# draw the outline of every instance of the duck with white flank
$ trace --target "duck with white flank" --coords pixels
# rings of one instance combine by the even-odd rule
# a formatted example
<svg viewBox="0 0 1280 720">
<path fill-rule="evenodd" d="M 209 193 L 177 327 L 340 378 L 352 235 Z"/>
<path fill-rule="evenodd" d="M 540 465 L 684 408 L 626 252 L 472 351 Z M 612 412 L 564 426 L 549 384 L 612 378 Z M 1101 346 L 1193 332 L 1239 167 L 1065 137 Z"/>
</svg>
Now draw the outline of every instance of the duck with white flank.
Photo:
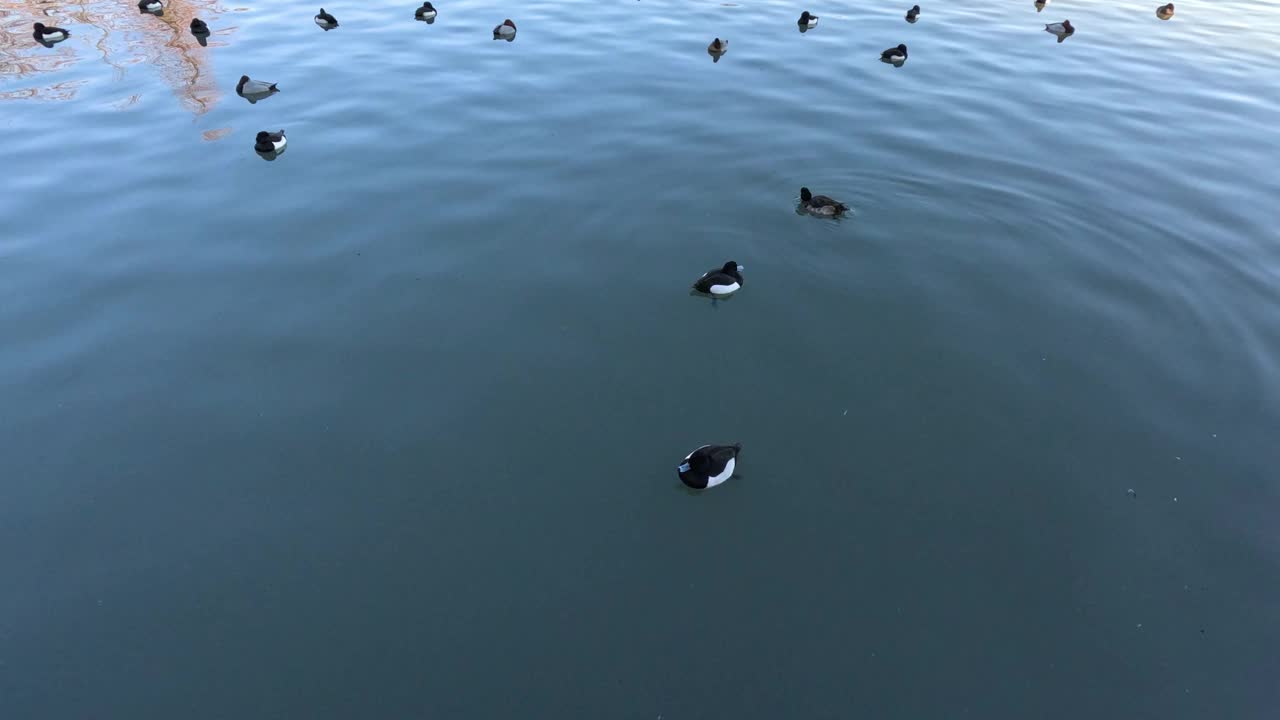
<svg viewBox="0 0 1280 720">
<path fill-rule="evenodd" d="M 276 83 L 253 80 L 246 75 L 241 77 L 236 87 L 237 94 L 247 99 L 252 104 L 273 94 L 279 91 Z"/>
<path fill-rule="evenodd" d="M 741 443 L 731 445 L 705 445 L 688 454 L 678 469 L 679 476 L 683 484 L 694 489 L 707 489 L 723 483 L 733 475 L 736 465 L 736 460 L 742 448 Z"/>
<path fill-rule="evenodd" d="M 899 44 L 897 47 L 884 50 L 880 56 L 883 61 L 899 65 L 906 61 L 908 56 L 906 44 Z"/>
<path fill-rule="evenodd" d="M 318 26 L 327 31 L 335 28 L 339 26 L 337 19 L 332 15 L 326 12 L 324 8 L 321 8 L 318 14 L 314 16 L 314 21 Z"/>
<path fill-rule="evenodd" d="M 1058 36 L 1061 38 L 1072 34 L 1076 31 L 1068 19 L 1060 23 L 1046 24 L 1045 31 Z"/>
<path fill-rule="evenodd" d="M 849 209 L 846 205 L 824 195 L 813 195 L 808 187 L 802 187 L 800 193 L 802 209 L 811 214 L 821 216 L 837 216 L 844 213 Z"/>
<path fill-rule="evenodd" d="M 419 20 L 434 20 L 437 14 L 437 12 L 431 2 L 424 2 L 421 7 L 417 8 L 415 11 L 415 18 Z"/>
<path fill-rule="evenodd" d="M 69 31 L 58 27 L 46 26 L 40 23 L 34 23 L 34 27 L 33 38 L 38 42 L 47 46 L 66 40 L 69 36 Z"/>
<path fill-rule="evenodd" d="M 515 37 L 517 30 L 516 26 L 511 19 L 506 19 L 503 23 L 495 27 L 493 33 L 494 39 L 504 39 L 511 40 Z"/>
<path fill-rule="evenodd" d="M 817 26 L 819 18 L 815 15 L 813 15 L 808 11 L 804 11 L 801 15 L 797 23 L 797 24 L 807 28 L 812 28 Z"/>
<path fill-rule="evenodd" d="M 915 5 L 906 13 L 906 20 L 911 23 L 915 23 L 916 22 L 921 11 L 919 5 Z"/>
<path fill-rule="evenodd" d="M 721 267 L 713 269 L 703 274 L 692 286 L 697 292 L 717 297 L 726 297 L 733 294 L 741 288 L 744 283 L 741 271 L 745 268 L 733 261 L 728 261 Z"/>
<path fill-rule="evenodd" d="M 163 9 L 163 3 L 159 0 L 139 0 L 137 6 L 142 13 L 160 13 Z"/>
<path fill-rule="evenodd" d="M 283 151 L 287 145 L 287 140 L 285 135 L 285 131 L 282 129 L 277 132 L 262 131 L 257 134 L 254 149 L 259 153 L 278 153 Z"/>
</svg>

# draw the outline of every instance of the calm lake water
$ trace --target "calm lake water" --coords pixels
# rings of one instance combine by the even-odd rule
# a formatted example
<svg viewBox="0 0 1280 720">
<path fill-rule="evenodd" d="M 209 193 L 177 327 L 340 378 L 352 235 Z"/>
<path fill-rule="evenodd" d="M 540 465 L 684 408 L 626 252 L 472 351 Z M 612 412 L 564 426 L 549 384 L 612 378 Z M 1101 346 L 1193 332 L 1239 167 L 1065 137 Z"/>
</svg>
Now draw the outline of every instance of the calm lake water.
<svg viewBox="0 0 1280 720">
<path fill-rule="evenodd" d="M 326 3 L 342 26 L 325 33 L 312 23 L 317 4 L 170 0 L 163 18 L 139 14 L 131 2 L 0 2 L 0 343 L 0 716 L 6 718 L 1063 718 L 1273 718 L 1280 699 L 1280 320 L 1280 170 L 1280 3 L 1179 1 L 1172 21 L 1155 18 L 1156 1 L 925 3 L 918 24 L 904 22 L 907 3 L 441 2 L 435 24 L 413 22 L 414 2 Z M 742 441 L 741 477 L 699 496 L 679 485 L 675 465 L 698 444 Z M 744 291 L 716 305 L 687 293 L 699 273 L 732 258 L 746 266 Z M 796 214 L 801 184 L 853 206 L 841 222 Z M 290 147 L 272 163 L 252 152 L 256 131 L 285 127 Z M 251 105 L 233 91 L 241 74 L 279 83 L 281 93 Z M 37 19 L 73 34 L 51 50 L 30 39 Z M 878 62 L 879 51 L 903 42 L 911 55 L 900 69 Z M 508 16 L 520 27 L 515 42 L 494 42 L 490 30 Z M 1070 18 L 1078 31 L 1060 44 L 1042 25 Z M 196 15 L 215 30 L 204 48 L 186 30 Z M 717 63 L 704 50 L 715 35 L 731 43 Z M 803 35 L 794 20 L 806 8 L 822 19 Z"/>
</svg>

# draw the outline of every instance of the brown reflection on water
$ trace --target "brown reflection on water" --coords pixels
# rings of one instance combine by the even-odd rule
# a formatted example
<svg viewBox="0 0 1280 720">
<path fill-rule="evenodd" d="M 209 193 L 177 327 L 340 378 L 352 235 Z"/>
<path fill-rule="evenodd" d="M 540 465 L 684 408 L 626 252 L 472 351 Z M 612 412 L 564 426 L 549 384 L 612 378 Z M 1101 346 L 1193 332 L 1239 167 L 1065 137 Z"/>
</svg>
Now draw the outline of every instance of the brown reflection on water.
<svg viewBox="0 0 1280 720">
<path fill-rule="evenodd" d="M 125 77 L 133 65 L 151 65 L 185 109 L 197 115 L 207 112 L 220 100 L 222 93 L 215 83 L 210 52 L 221 44 L 217 39 L 235 31 L 235 27 L 223 28 L 217 20 L 224 11 L 215 0 L 167 0 L 163 16 L 139 13 L 135 2 L 123 0 L 84 2 L 50 2 L 46 0 L 0 0 L 0 100 L 70 100 L 88 82 L 98 82 L 91 68 L 82 69 L 83 76 L 74 80 L 56 78 L 56 74 L 94 55 L 111 69 L 100 80 L 117 81 Z M 32 38 L 34 22 L 65 28 L 71 32 L 70 39 L 46 49 Z M 198 16 L 210 23 L 214 33 L 204 48 L 189 31 L 190 20 Z M 113 102 L 111 106 L 127 110 L 140 99 L 135 95 Z"/>
</svg>

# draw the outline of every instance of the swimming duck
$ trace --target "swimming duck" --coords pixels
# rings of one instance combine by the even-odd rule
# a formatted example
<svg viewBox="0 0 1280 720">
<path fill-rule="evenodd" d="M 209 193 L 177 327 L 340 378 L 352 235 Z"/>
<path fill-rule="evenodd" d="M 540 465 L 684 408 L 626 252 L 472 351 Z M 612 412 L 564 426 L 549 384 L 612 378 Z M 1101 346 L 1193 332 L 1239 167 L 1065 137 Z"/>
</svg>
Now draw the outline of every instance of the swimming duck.
<svg viewBox="0 0 1280 720">
<path fill-rule="evenodd" d="M 315 23 L 322 28 L 326 30 L 332 29 L 338 27 L 339 23 L 334 16 L 328 13 L 322 8 L 314 18 Z"/>
<path fill-rule="evenodd" d="M 287 140 L 285 135 L 285 131 L 282 129 L 277 132 L 262 131 L 257 134 L 254 148 L 256 152 L 263 153 L 279 152 L 284 150 L 287 144 Z"/>
<path fill-rule="evenodd" d="M 163 7 L 161 0 L 139 0 L 137 6 L 141 12 L 148 13 L 155 13 L 161 11 Z"/>
<path fill-rule="evenodd" d="M 883 51 L 880 59 L 893 63 L 902 63 L 908 58 L 907 47 L 905 44 L 900 44 L 895 48 L 891 48 Z"/>
<path fill-rule="evenodd" d="M 190 30 L 193 35 L 208 35 L 210 31 L 207 25 L 204 21 L 197 18 L 193 18 L 190 24 Z"/>
<path fill-rule="evenodd" d="M 714 55 L 721 55 L 727 51 L 727 40 L 722 40 L 717 37 L 713 41 L 707 48 L 708 52 Z"/>
<path fill-rule="evenodd" d="M 237 94 L 247 97 L 268 95 L 278 91 L 277 84 L 263 81 L 252 80 L 246 75 L 241 77 L 236 87 Z"/>
<path fill-rule="evenodd" d="M 818 16 L 811 15 L 809 11 L 803 11 L 800 17 L 797 24 L 810 28 L 816 27 L 819 19 Z"/>
<path fill-rule="evenodd" d="M 1050 33 L 1061 36 L 1071 35 L 1075 32 L 1075 28 L 1071 24 L 1069 20 L 1066 20 L 1061 23 L 1045 24 L 1045 30 Z"/>
<path fill-rule="evenodd" d="M 40 23 L 34 23 L 34 27 L 33 36 L 36 41 L 48 45 L 63 41 L 69 37 L 69 31 L 56 27 L 46 26 Z"/>
<path fill-rule="evenodd" d="M 683 484 L 694 489 L 707 489 L 723 483 L 732 476 L 736 466 L 736 460 L 742 448 L 741 444 L 729 445 L 704 445 L 689 454 L 678 468 L 679 475 Z"/>
<path fill-rule="evenodd" d="M 1173 16 L 1175 12 L 1174 3 L 1169 3 L 1162 6 L 1157 9 L 1157 16 L 1161 19 L 1167 20 Z"/>
<path fill-rule="evenodd" d="M 824 216 L 836 216 L 842 214 L 848 210 L 847 206 L 824 195 L 813 195 L 807 187 L 802 187 L 800 193 L 802 208 L 812 214 Z"/>
<path fill-rule="evenodd" d="M 431 2 L 424 2 L 421 7 L 417 8 L 415 11 L 415 18 L 422 20 L 428 20 L 436 18 L 437 13 Z"/>
<path fill-rule="evenodd" d="M 506 19 L 503 23 L 495 27 L 493 33 L 495 39 L 503 38 L 504 39 L 514 38 L 517 30 L 516 26 L 512 20 Z"/>
<path fill-rule="evenodd" d="M 920 5 L 915 5 L 906 13 L 906 20 L 910 22 L 915 22 L 920 14 Z"/>
<path fill-rule="evenodd" d="M 719 268 L 715 268 L 703 274 L 692 286 L 698 292 L 715 296 L 728 296 L 740 289 L 744 283 L 741 273 L 743 267 L 733 261 L 729 261 Z"/>
</svg>

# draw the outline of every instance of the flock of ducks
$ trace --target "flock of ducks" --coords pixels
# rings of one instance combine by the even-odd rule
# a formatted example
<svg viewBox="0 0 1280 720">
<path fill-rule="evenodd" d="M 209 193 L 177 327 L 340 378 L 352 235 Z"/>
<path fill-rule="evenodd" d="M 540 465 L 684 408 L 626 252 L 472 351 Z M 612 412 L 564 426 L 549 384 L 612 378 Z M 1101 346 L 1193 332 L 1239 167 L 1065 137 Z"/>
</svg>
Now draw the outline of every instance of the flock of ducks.
<svg viewBox="0 0 1280 720">
<path fill-rule="evenodd" d="M 679 479 L 688 487 L 701 490 L 716 486 L 732 477 L 742 448 L 741 444 L 726 445 L 703 445 L 686 456 L 678 468 Z M 744 287 L 743 266 L 729 260 L 722 266 L 705 272 L 692 286 L 692 292 L 715 300 L 729 297 Z M 801 187 L 799 211 L 818 217 L 834 218 L 846 214 L 848 206 L 825 195 L 814 195 L 808 187 Z M 286 150 L 287 144 L 285 129 L 277 131 L 261 131 L 256 134 L 254 150 L 265 159 L 273 160 Z M 279 91 L 276 83 L 250 79 L 247 75 L 241 77 L 236 87 L 237 94 L 254 103 Z M 71 34 L 66 29 L 35 23 L 33 37 L 39 44 L 49 47 L 68 38 Z M 900 67 L 908 58 L 907 45 L 900 44 L 881 52 L 881 61 Z M 1057 36 L 1060 43 L 1076 31 L 1068 19 L 1058 23 L 1045 24 L 1045 31 Z M 493 39 L 513 41 L 517 31 L 515 23 L 507 19 L 493 29 Z M 315 24 L 327 32 L 340 26 L 337 18 L 322 8 L 314 17 Z M 430 2 L 425 2 L 413 12 L 415 19 L 429 24 L 435 21 L 438 12 Z M 190 31 L 204 46 L 211 31 L 206 23 L 197 18 L 190 22 Z M 163 0 L 138 0 L 139 12 L 158 15 L 163 15 Z M 706 49 L 716 63 L 727 51 L 728 41 L 717 37 Z M 820 18 L 805 10 L 796 22 L 803 33 L 817 26 Z M 1157 8 L 1156 16 L 1164 21 L 1173 17 L 1175 10 L 1172 2 Z M 906 14 L 907 23 L 917 23 L 921 12 L 920 5 L 914 5 Z M 1035 0 L 1038 12 L 1052 0 Z"/>
<path fill-rule="evenodd" d="M 882 61 L 901 67 L 907 58 L 907 48 L 904 43 L 886 50 L 881 53 Z M 818 26 L 819 17 L 806 10 L 802 12 L 797 22 L 798 30 L 803 33 Z M 717 62 L 727 51 L 728 41 L 717 37 L 708 45 L 707 52 L 712 56 L 713 62 Z M 920 12 L 920 5 L 915 5 L 906 13 L 906 20 L 910 23 L 916 23 Z"/>
</svg>

